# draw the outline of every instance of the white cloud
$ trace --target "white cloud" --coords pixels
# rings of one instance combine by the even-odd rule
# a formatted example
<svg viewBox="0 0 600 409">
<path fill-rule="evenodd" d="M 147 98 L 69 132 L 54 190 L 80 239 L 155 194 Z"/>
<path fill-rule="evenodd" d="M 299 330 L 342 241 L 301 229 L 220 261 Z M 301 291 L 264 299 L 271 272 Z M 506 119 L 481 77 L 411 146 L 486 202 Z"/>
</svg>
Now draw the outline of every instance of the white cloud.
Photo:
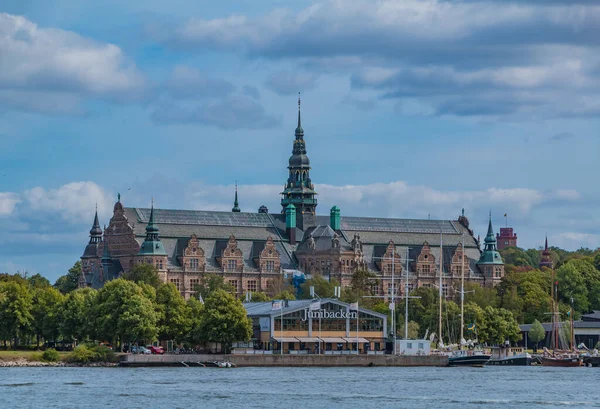
<svg viewBox="0 0 600 409">
<path fill-rule="evenodd" d="M 145 89 L 145 79 L 133 63 L 118 46 L 94 41 L 70 31 L 51 28 L 42 28 L 24 17 L 0 13 L 0 83 L 1 103 L 19 109 L 50 113 L 78 113 L 76 106 L 77 98 L 90 97 L 126 100 L 138 97 Z M 66 101 L 69 103 L 66 108 L 56 109 Z"/>
<path fill-rule="evenodd" d="M 11 192 L 0 192 L 0 216 L 6 216 L 12 214 L 16 206 L 20 201 L 20 197 L 18 194 Z"/>
<path fill-rule="evenodd" d="M 291 95 L 301 91 L 306 91 L 312 89 L 316 86 L 318 75 L 314 73 L 304 72 L 294 72 L 286 70 L 272 72 L 266 79 L 265 84 L 268 88 L 280 95 Z"/>
<path fill-rule="evenodd" d="M 74 182 L 63 185 L 56 189 L 45 189 L 41 187 L 37 187 L 24 191 L 21 196 L 25 211 L 30 210 L 35 212 L 40 211 L 50 215 L 54 214 L 58 214 L 65 220 L 75 224 L 80 223 L 91 223 L 95 209 L 97 203 L 99 214 L 104 215 L 108 215 L 111 208 L 111 200 L 103 188 L 93 182 L 87 181 L 82 182 Z"/>
<path fill-rule="evenodd" d="M 576 232 L 563 232 L 549 236 L 549 241 L 554 246 L 574 249 L 584 247 L 595 249 L 600 247 L 600 234 L 595 234 Z"/>
<path fill-rule="evenodd" d="M 344 76 L 352 72 L 352 86 L 378 90 L 381 97 L 392 98 L 402 101 L 416 97 L 430 108 L 423 111 L 439 115 L 472 116 L 557 117 L 600 116 L 600 105 L 596 96 L 600 90 L 600 60 L 596 48 L 600 43 L 600 6 L 591 2 L 542 4 L 537 2 L 411 0 L 322 0 L 300 11 L 280 10 L 257 16 L 237 15 L 212 19 L 191 18 L 186 22 L 165 32 L 161 30 L 160 41 L 178 47 L 208 47 L 245 52 L 249 57 L 288 60 L 312 70 L 316 75 L 328 70 Z M 294 78 L 290 78 L 277 88 L 289 94 L 294 86 Z"/>
</svg>

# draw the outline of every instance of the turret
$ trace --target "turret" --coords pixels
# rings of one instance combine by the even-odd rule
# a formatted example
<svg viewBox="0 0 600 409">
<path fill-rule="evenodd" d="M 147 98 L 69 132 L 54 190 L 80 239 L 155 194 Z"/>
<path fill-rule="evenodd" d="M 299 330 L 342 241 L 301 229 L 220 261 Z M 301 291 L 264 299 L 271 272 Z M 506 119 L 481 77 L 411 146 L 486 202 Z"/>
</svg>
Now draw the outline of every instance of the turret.
<svg viewBox="0 0 600 409">
<path fill-rule="evenodd" d="M 307 155 L 306 146 L 304 139 L 304 132 L 301 122 L 301 101 L 298 97 L 298 123 L 295 132 L 295 136 L 292 153 L 289 159 L 288 172 L 288 179 L 283 189 L 281 202 L 282 208 L 282 213 L 285 213 L 289 204 L 293 204 L 296 209 L 296 223 L 297 227 L 303 230 L 316 224 L 315 212 L 317 204 L 316 193 L 310 177 L 310 161 Z"/>
<path fill-rule="evenodd" d="M 484 240 L 484 248 L 477 264 L 477 265 L 484 275 L 485 281 L 490 287 L 495 282 L 499 281 L 504 275 L 504 264 L 500 254 L 497 250 L 496 243 L 496 239 L 493 230 L 491 216 L 491 212 L 490 212 L 487 235 Z"/>
</svg>

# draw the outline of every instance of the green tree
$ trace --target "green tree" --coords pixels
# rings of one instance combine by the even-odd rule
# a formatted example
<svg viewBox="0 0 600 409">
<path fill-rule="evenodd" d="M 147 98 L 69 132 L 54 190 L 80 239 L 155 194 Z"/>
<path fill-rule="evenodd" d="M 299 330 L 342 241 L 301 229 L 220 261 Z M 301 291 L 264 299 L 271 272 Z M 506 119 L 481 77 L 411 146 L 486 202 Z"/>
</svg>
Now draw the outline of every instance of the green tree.
<svg viewBox="0 0 600 409">
<path fill-rule="evenodd" d="M 191 323 L 190 312 L 187 304 L 173 283 L 167 283 L 160 286 L 156 293 L 156 306 L 159 314 L 158 327 L 158 336 L 159 340 L 174 340 L 181 343 L 190 331 Z"/>
<path fill-rule="evenodd" d="M 310 287 L 314 285 L 314 290 L 317 295 L 322 298 L 332 297 L 334 294 L 334 287 L 340 284 L 334 279 L 329 281 L 319 274 L 314 274 L 312 278 L 306 281 L 300 285 L 302 296 L 302 298 L 307 299 L 311 298 L 310 293 Z"/>
<path fill-rule="evenodd" d="M 464 288 L 465 292 L 465 303 L 470 302 L 474 302 L 482 308 L 489 306 L 496 307 L 499 305 L 500 301 L 497 292 L 495 288 L 483 287 L 476 283 L 465 282 Z M 460 294 L 458 294 L 457 302 L 460 303 Z"/>
<path fill-rule="evenodd" d="M 5 346 L 7 340 L 11 340 L 16 341 L 20 335 L 24 334 L 29 330 L 33 320 L 31 312 L 33 301 L 32 297 L 26 285 L 13 281 L 7 281 L 5 282 L 0 282 L 0 339 L 4 340 Z"/>
<path fill-rule="evenodd" d="M 341 295 L 340 300 L 349 303 L 359 301 L 361 305 L 366 308 L 371 308 L 378 302 L 377 299 L 369 298 L 368 297 L 373 295 L 371 289 L 373 284 L 376 284 L 375 275 L 367 270 L 358 269 L 353 273 L 350 286 L 344 288 Z"/>
<path fill-rule="evenodd" d="M 39 288 L 50 287 L 51 285 L 48 279 L 44 277 L 38 273 L 28 278 L 27 279 L 30 288 Z"/>
<path fill-rule="evenodd" d="M 288 300 L 288 301 L 292 300 L 296 300 L 296 296 L 290 291 L 288 289 L 277 294 L 272 298 L 275 300 Z"/>
<path fill-rule="evenodd" d="M 418 323 L 414 321 L 409 321 L 408 324 L 408 339 L 418 339 L 419 337 L 420 328 Z M 397 331 L 397 336 L 402 337 L 404 337 L 405 332 L 404 329 L 404 321 L 402 321 L 399 328 L 398 333 Z"/>
<path fill-rule="evenodd" d="M 61 310 L 64 299 L 64 297 L 60 291 L 50 286 L 33 289 L 32 318 L 32 326 L 37 342 L 38 348 L 40 343 L 40 338 L 47 340 L 56 340 L 59 333 L 59 326 Z"/>
<path fill-rule="evenodd" d="M 512 313 L 504 308 L 494 308 L 488 305 L 483 311 L 483 322 L 479 325 L 478 333 L 480 341 L 488 343 L 490 345 L 498 345 L 503 344 L 505 340 L 516 342 L 521 339 L 520 328 Z"/>
<path fill-rule="evenodd" d="M 191 298 L 187 300 L 187 305 L 189 314 L 190 324 L 190 329 L 186 337 L 186 341 L 190 342 L 192 344 L 197 344 L 202 342 L 201 332 L 200 328 L 201 324 L 201 320 L 204 313 L 204 304 L 195 298 Z"/>
<path fill-rule="evenodd" d="M 568 304 L 570 304 L 571 296 L 574 301 L 574 308 L 580 312 L 587 312 L 589 309 L 588 290 L 586 281 L 584 275 L 578 271 L 574 263 L 570 261 L 564 264 L 558 269 L 556 271 L 556 276 L 558 283 L 558 296 Z"/>
<path fill-rule="evenodd" d="M 252 292 L 251 295 L 251 301 L 254 302 L 264 302 L 269 301 L 269 297 L 264 293 L 260 292 Z"/>
<path fill-rule="evenodd" d="M 95 298 L 97 294 L 96 290 L 89 288 L 83 288 L 71 292 L 66 295 L 60 311 L 59 326 L 59 330 L 61 334 L 66 340 L 75 341 L 82 341 L 91 336 L 94 327 L 93 310 L 95 306 Z"/>
<path fill-rule="evenodd" d="M 219 290 L 223 290 L 230 293 L 234 291 L 233 287 L 228 284 L 226 284 L 223 277 L 212 273 L 208 273 L 201 278 L 199 283 L 194 289 L 204 300 L 210 296 L 214 291 Z"/>
<path fill-rule="evenodd" d="M 55 282 L 54 287 L 58 289 L 61 293 L 65 294 L 77 289 L 80 275 L 81 275 L 82 269 L 81 261 L 78 261 L 69 269 L 67 274 L 62 276 Z"/>
<path fill-rule="evenodd" d="M 246 311 L 241 301 L 237 299 L 231 294 L 221 289 L 213 291 L 206 299 L 203 313 L 198 330 L 200 339 L 204 341 L 209 341 L 221 343 L 225 352 L 229 352 L 233 342 L 241 342 L 248 341 L 252 335 L 252 322 L 247 316 Z"/>
<path fill-rule="evenodd" d="M 528 334 L 529 339 L 537 346 L 538 345 L 540 341 L 544 340 L 546 336 L 546 332 L 542 324 L 536 319 L 533 323 Z"/>
<path fill-rule="evenodd" d="M 154 265 L 146 263 L 142 263 L 134 266 L 129 272 L 122 275 L 123 279 L 135 282 L 137 284 L 145 283 L 157 289 L 159 288 L 162 283 L 158 275 L 158 271 Z"/>
<path fill-rule="evenodd" d="M 118 340 L 122 343 L 140 340 L 153 341 L 157 336 L 157 329 L 158 315 L 151 301 L 145 295 L 142 289 L 134 282 L 122 279 L 116 279 L 106 283 L 104 287 L 98 291 L 94 311 L 95 323 L 98 339 L 113 341 Z"/>
</svg>

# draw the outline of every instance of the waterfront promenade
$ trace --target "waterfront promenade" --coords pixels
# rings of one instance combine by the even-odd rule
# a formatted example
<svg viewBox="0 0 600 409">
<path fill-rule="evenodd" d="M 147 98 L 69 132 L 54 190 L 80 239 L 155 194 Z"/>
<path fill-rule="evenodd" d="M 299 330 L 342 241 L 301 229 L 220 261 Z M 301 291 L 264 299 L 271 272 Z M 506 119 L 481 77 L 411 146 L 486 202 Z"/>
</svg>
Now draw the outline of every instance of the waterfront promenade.
<svg viewBox="0 0 600 409">
<path fill-rule="evenodd" d="M 384 355 L 238 355 L 234 354 L 228 355 L 222 354 L 166 355 L 140 355 L 128 354 L 121 358 L 120 365 L 133 367 L 140 366 L 197 366 L 200 362 L 228 361 L 239 367 L 355 367 L 359 366 L 398 367 L 432 366 L 443 367 L 448 365 L 448 357 L 439 355 L 419 356 Z"/>
</svg>

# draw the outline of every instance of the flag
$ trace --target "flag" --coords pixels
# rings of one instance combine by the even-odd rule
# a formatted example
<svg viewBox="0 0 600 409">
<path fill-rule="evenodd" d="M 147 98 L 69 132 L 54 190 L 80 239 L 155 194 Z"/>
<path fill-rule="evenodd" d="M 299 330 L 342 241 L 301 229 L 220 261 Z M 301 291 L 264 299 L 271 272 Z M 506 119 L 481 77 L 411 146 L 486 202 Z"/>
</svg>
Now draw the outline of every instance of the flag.
<svg viewBox="0 0 600 409">
<path fill-rule="evenodd" d="M 201 294 L 199 294 L 198 299 L 201 304 L 204 304 L 204 301 Z"/>
<path fill-rule="evenodd" d="M 276 300 L 272 301 L 272 310 L 281 310 L 283 305 L 282 300 Z"/>
<path fill-rule="evenodd" d="M 310 310 L 312 311 L 319 310 L 321 308 L 320 301 L 315 301 L 310 304 Z"/>
<path fill-rule="evenodd" d="M 349 309 L 352 310 L 358 310 L 358 302 L 354 302 L 349 305 Z"/>
<path fill-rule="evenodd" d="M 475 323 L 472 324 L 467 326 L 467 330 L 470 331 L 475 331 Z"/>
<path fill-rule="evenodd" d="M 506 214 L 505 212 L 504 217 L 507 217 L 507 213 Z"/>
</svg>

